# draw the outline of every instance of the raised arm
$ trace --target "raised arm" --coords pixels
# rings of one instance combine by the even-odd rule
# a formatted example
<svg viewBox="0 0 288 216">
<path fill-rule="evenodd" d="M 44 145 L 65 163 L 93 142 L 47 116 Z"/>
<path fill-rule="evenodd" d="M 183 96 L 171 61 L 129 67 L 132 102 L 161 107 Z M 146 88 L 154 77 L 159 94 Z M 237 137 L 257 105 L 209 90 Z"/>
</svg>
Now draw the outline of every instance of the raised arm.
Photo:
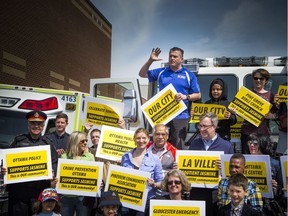
<svg viewBox="0 0 288 216">
<path fill-rule="evenodd" d="M 158 58 L 158 57 L 161 52 L 161 49 L 159 48 L 153 48 L 149 58 L 147 62 L 143 65 L 139 72 L 139 76 L 143 78 L 147 78 L 148 76 L 147 71 L 148 73 L 149 68 L 154 61 L 158 61 L 163 60 Z"/>
</svg>

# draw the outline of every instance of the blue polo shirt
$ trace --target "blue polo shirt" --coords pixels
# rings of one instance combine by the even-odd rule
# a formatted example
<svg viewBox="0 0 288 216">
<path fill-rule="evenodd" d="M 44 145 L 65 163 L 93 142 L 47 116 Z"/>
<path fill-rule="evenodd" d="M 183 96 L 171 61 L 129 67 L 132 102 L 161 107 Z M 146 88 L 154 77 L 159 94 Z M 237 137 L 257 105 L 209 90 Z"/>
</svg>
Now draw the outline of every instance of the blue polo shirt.
<svg viewBox="0 0 288 216">
<path fill-rule="evenodd" d="M 183 67 L 179 70 L 174 72 L 168 67 L 158 68 L 153 70 L 149 70 L 148 72 L 148 76 L 149 82 L 153 82 L 159 80 L 159 86 L 160 90 L 161 90 L 171 83 L 174 87 L 178 93 L 181 93 L 185 95 L 195 93 L 199 93 L 200 89 L 197 78 L 196 77 L 193 72 L 189 71 L 189 70 L 182 66 Z M 186 109 L 175 118 L 176 119 L 183 119 L 190 118 L 190 115 L 187 109 Z M 188 108 L 189 104 L 188 100 L 184 100 L 184 102 Z M 160 78 L 159 76 L 160 73 Z"/>
</svg>

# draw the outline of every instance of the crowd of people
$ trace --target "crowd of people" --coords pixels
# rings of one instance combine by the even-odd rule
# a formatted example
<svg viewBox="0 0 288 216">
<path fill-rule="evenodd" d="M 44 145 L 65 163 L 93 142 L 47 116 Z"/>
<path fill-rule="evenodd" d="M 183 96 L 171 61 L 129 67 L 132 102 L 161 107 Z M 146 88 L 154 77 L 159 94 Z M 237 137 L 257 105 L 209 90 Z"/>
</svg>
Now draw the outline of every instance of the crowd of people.
<svg viewBox="0 0 288 216">
<path fill-rule="evenodd" d="M 278 95 L 264 89 L 265 85 L 270 78 L 269 72 L 264 69 L 258 69 L 252 72 L 253 84 L 253 92 L 271 103 L 272 108 L 258 127 L 246 121 L 242 124 L 241 133 L 241 153 L 236 153 L 231 143 L 230 126 L 237 123 L 235 109 L 228 109 L 227 95 L 228 91 L 227 84 L 220 78 L 216 79 L 211 82 L 209 95 L 211 99 L 204 103 L 209 104 L 217 104 L 224 105 L 227 109 L 224 115 L 225 120 L 218 120 L 216 113 L 210 112 L 202 114 L 197 125 L 200 134 L 187 146 L 185 142 L 188 127 L 188 123 L 193 112 L 190 102 L 199 100 L 201 95 L 196 76 L 182 65 L 184 52 L 181 48 L 173 47 L 169 53 L 169 67 L 148 70 L 152 63 L 160 60 L 159 55 L 162 49 L 154 48 L 148 60 L 139 71 L 140 77 L 148 77 L 150 82 L 158 81 L 160 90 L 172 83 L 176 90 L 175 101 L 184 101 L 188 108 L 166 125 L 160 123 L 154 127 L 152 141 L 146 129 L 138 128 L 134 134 L 135 148 L 123 154 L 121 161 L 113 161 L 95 157 L 101 135 L 101 130 L 93 128 L 93 124 L 86 124 L 83 132 L 75 131 L 69 134 L 64 130 L 68 124 L 68 116 L 63 113 L 57 115 L 55 122 L 55 131 L 41 136 L 47 115 L 39 110 L 28 112 L 26 116 L 28 123 L 28 133 L 15 137 L 10 147 L 14 148 L 45 145 L 50 145 L 52 166 L 54 173 L 57 173 L 57 164 L 58 158 L 76 160 L 95 161 L 104 162 L 101 197 L 89 197 L 74 195 L 58 194 L 55 188 L 57 181 L 54 174 L 52 179 L 21 183 L 7 184 L 7 190 L 9 194 L 9 216 L 48 215 L 76 216 L 105 215 L 149 215 L 150 199 L 177 200 L 205 200 L 206 216 L 220 215 L 272 215 L 269 205 L 273 199 L 262 197 L 256 182 L 244 176 L 246 159 L 243 154 L 260 155 L 270 155 L 274 200 L 284 199 L 283 192 L 284 187 L 279 159 L 275 158 L 271 148 L 269 121 L 273 119 L 277 120 L 282 119 L 286 114 L 286 127 L 282 121 L 279 127 L 282 136 L 279 140 L 278 153 L 284 154 L 287 149 L 287 104 L 283 102 L 279 103 Z M 221 179 L 217 189 L 191 187 L 185 173 L 178 169 L 176 150 L 222 151 L 226 154 L 231 154 L 229 165 L 229 177 Z M 150 178 L 147 179 L 148 194 L 144 213 L 123 206 L 116 191 L 103 191 L 107 180 L 107 174 L 110 164 L 113 164 L 150 173 Z M 125 128 L 125 121 L 119 120 L 119 128 Z M 280 207 L 287 212 L 287 206 L 283 201 Z M 92 143 L 90 148 L 87 144 L 89 135 Z M 216 164 L 221 169 L 220 159 Z M 1 171 L 5 173 L 5 167 Z"/>
</svg>

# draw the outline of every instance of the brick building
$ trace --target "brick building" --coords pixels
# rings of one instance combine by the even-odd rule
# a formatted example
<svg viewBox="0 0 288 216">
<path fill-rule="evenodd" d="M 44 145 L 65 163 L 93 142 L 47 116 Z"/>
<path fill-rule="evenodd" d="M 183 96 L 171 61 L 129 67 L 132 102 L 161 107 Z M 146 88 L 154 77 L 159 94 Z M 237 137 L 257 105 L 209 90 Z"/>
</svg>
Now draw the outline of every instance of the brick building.
<svg viewBox="0 0 288 216">
<path fill-rule="evenodd" d="M 112 26 L 108 21 L 89 0 L 27 0 L 23 1 L 15 0 L 0 0 L 0 83 L 8 84 L 40 87 L 89 92 L 89 80 L 92 78 L 103 78 L 110 77 L 111 61 L 111 48 Z"/>
</svg>

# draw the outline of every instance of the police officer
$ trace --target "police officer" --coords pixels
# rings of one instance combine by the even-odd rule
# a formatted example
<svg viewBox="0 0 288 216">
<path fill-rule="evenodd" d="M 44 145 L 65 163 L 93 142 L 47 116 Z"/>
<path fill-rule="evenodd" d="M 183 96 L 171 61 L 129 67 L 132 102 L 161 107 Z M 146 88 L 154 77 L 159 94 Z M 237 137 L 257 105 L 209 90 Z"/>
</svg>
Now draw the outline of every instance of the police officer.
<svg viewBox="0 0 288 216">
<path fill-rule="evenodd" d="M 32 215 L 32 204 L 37 198 L 40 192 L 44 189 L 53 186 L 52 184 L 55 184 L 55 180 L 40 180 L 36 181 L 28 182 L 12 184 L 7 185 L 7 189 L 9 193 L 8 210 L 9 215 L 14 216 L 28 216 Z M 56 172 L 58 158 L 57 153 L 50 140 L 42 136 L 41 134 L 43 130 L 47 116 L 44 112 L 36 110 L 37 111 L 31 111 L 26 114 L 26 117 L 28 121 L 28 134 L 24 134 L 16 136 L 14 140 L 10 146 L 10 148 L 29 147 L 43 145 L 50 145 L 51 155 L 52 167 Z"/>
</svg>

